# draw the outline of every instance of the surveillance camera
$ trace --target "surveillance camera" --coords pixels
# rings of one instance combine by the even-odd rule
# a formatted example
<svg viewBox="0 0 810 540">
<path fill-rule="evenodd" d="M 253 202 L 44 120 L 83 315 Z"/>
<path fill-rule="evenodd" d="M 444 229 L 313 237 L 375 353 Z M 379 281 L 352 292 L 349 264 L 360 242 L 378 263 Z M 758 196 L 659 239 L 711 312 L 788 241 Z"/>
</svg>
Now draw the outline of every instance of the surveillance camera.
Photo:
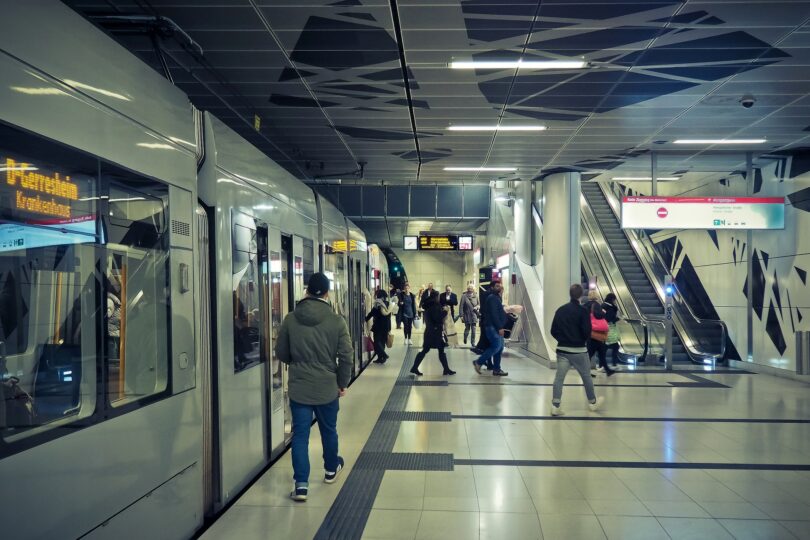
<svg viewBox="0 0 810 540">
<path fill-rule="evenodd" d="M 741 105 L 745 108 L 747 109 L 751 108 L 755 104 L 756 100 L 753 96 L 749 95 L 744 95 L 740 100 Z"/>
</svg>

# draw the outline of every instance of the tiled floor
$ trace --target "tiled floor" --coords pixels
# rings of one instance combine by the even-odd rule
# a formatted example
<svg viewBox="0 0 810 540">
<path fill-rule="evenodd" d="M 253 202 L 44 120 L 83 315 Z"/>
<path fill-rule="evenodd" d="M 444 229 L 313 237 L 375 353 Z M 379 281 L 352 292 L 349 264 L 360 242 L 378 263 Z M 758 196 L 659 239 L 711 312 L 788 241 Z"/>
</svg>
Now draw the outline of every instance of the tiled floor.
<svg viewBox="0 0 810 540">
<path fill-rule="evenodd" d="M 466 417 L 446 422 L 401 422 L 393 452 L 452 454 L 456 460 L 469 460 L 450 471 L 385 471 L 361 538 L 556 539 L 631 539 L 682 538 L 699 539 L 810 538 L 810 470 L 767 470 L 768 465 L 810 466 L 810 423 L 773 423 L 764 420 L 810 419 L 810 386 L 765 375 L 707 373 L 700 377 L 728 386 L 675 387 L 669 382 L 695 382 L 676 373 L 621 373 L 609 379 L 600 374 L 596 392 L 607 399 L 603 412 L 588 412 L 582 387 L 566 386 L 563 399 L 566 419 L 548 418 L 554 372 L 530 360 L 512 354 L 503 361 L 511 376 L 502 379 L 474 373 L 469 363 L 473 356 L 467 349 L 450 350 L 451 364 L 459 374 L 445 379 L 434 351 L 425 361 L 423 380 L 449 380 L 450 386 L 411 386 L 405 411 L 446 411 Z M 329 486 L 312 479 L 309 502 L 297 505 L 287 498 L 292 483 L 290 455 L 283 456 L 202 538 L 313 538 L 351 471 L 399 374 L 405 348 L 395 346 L 390 364 L 368 368 L 342 402 L 339 423 L 341 450 L 349 465 L 337 484 Z M 313 476 L 319 474 L 320 444 L 315 429 L 311 446 Z M 746 464 L 754 467 L 718 469 L 725 464 Z M 575 385 L 578 381 L 573 371 L 566 382 Z M 688 468 L 668 468 L 670 462 Z"/>
</svg>

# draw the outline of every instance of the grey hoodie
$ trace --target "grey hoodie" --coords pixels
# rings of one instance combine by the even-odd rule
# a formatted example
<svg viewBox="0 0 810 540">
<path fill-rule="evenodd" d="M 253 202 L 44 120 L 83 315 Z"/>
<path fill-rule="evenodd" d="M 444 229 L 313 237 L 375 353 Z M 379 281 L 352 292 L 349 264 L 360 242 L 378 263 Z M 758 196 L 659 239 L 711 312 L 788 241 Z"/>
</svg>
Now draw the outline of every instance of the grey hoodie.
<svg viewBox="0 0 810 540">
<path fill-rule="evenodd" d="M 353 348 L 347 325 L 343 318 L 336 314 L 325 300 L 309 297 L 299 302 L 294 311 L 286 316 L 281 326 L 276 345 L 276 354 L 281 361 L 289 365 L 289 398 L 295 402 L 308 405 L 320 405 L 332 402 L 338 395 L 338 390 L 347 387 L 350 381 L 352 370 Z"/>
</svg>

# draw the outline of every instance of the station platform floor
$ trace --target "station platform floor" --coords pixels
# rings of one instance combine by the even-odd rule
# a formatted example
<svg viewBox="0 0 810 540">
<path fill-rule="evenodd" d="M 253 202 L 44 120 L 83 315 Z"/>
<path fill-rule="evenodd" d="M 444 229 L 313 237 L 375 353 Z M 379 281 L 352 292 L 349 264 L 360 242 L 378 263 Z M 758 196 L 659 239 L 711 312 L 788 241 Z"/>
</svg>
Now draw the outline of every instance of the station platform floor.
<svg viewBox="0 0 810 540">
<path fill-rule="evenodd" d="M 400 333 L 388 363 L 368 367 L 342 399 L 338 423 L 341 453 L 348 464 L 334 485 L 323 484 L 319 433 L 313 428 L 310 450 L 312 467 L 308 502 L 299 504 L 287 498 L 293 485 L 290 452 L 284 455 L 203 534 L 204 540 L 269 538 L 286 539 L 601 539 L 779 539 L 810 538 L 810 386 L 801 382 L 738 370 L 683 369 L 672 373 L 646 369 L 596 377 L 596 392 L 607 400 L 600 412 L 589 412 L 579 377 L 571 370 L 563 396 L 564 417 L 549 416 L 554 371 L 508 349 L 503 362 L 508 378 L 475 373 L 471 365 L 474 354 L 463 348 L 448 351 L 455 376 L 444 377 L 435 350 L 428 355 L 420 369 L 426 374 L 417 380 L 407 372 L 418 347 L 404 347 Z"/>
</svg>

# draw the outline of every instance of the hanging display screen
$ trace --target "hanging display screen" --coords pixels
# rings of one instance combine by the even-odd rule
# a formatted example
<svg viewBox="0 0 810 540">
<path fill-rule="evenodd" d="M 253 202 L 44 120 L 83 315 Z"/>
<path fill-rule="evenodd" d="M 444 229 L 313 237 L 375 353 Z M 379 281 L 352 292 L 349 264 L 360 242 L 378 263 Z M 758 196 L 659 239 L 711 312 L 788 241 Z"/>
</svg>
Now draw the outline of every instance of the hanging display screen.
<svg viewBox="0 0 810 540">
<path fill-rule="evenodd" d="M 473 237 L 470 235 L 432 235 L 430 236 L 418 236 L 418 249 L 428 251 L 473 251 Z"/>
<path fill-rule="evenodd" d="M 785 229 L 785 207 L 784 198 L 779 197 L 624 197 L 622 201 L 622 228 L 641 229 Z"/>
</svg>

